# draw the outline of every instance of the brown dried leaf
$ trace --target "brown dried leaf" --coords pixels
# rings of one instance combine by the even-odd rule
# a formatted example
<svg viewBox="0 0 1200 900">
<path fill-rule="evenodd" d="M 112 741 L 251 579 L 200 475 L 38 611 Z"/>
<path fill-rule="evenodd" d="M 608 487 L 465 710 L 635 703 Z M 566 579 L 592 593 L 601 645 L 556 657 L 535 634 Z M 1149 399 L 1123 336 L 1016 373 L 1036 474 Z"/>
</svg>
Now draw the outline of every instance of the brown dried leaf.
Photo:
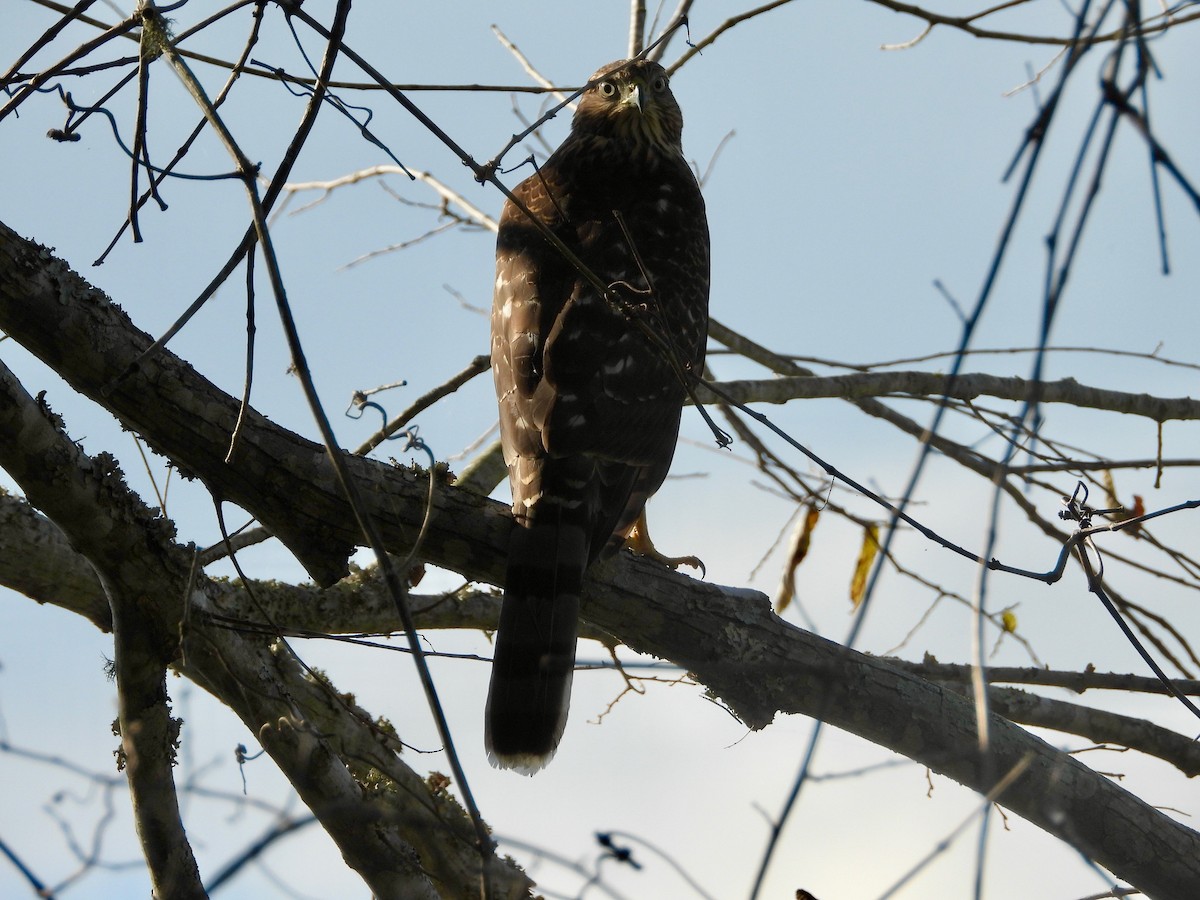
<svg viewBox="0 0 1200 900">
<path fill-rule="evenodd" d="M 792 545 L 788 562 L 785 567 L 782 581 L 775 600 L 775 612 L 780 615 L 791 602 L 795 593 L 795 582 L 796 570 L 808 553 L 812 532 L 819 518 L 820 510 L 815 506 L 809 506 L 803 520 L 798 525 L 794 532 Z"/>
</svg>

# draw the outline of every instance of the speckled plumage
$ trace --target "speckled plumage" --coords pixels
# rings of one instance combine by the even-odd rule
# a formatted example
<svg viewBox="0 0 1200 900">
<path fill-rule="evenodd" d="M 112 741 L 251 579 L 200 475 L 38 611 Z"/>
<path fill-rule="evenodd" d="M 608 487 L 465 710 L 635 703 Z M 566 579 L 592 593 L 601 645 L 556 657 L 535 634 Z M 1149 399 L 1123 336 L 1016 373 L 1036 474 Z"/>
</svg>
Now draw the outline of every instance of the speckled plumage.
<svg viewBox="0 0 1200 900">
<path fill-rule="evenodd" d="M 662 67 L 648 61 L 615 62 L 598 70 L 580 100 L 568 139 L 512 193 L 606 285 L 617 285 L 623 302 L 642 311 L 623 312 L 574 269 L 511 201 L 506 203 L 500 220 L 492 326 L 492 364 L 500 411 L 501 436 L 513 494 L 514 527 L 487 712 L 486 746 L 492 763 L 532 774 L 554 754 L 566 720 L 583 572 L 602 553 L 615 551 L 669 470 L 687 392 L 678 371 L 700 372 L 708 329 L 709 239 L 703 199 L 681 147 L 682 118 Z"/>
</svg>

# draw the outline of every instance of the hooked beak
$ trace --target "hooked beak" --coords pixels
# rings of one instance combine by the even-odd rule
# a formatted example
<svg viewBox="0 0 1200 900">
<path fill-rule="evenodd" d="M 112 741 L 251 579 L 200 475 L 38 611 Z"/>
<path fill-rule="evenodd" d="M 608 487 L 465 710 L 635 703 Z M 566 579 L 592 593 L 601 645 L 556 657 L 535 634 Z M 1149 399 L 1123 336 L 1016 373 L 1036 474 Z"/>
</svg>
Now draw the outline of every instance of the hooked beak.
<svg viewBox="0 0 1200 900">
<path fill-rule="evenodd" d="M 646 96 L 645 91 L 645 87 L 639 83 L 635 82 L 629 92 L 624 99 L 623 105 L 636 107 L 639 113 L 645 113 L 645 102 Z"/>
</svg>

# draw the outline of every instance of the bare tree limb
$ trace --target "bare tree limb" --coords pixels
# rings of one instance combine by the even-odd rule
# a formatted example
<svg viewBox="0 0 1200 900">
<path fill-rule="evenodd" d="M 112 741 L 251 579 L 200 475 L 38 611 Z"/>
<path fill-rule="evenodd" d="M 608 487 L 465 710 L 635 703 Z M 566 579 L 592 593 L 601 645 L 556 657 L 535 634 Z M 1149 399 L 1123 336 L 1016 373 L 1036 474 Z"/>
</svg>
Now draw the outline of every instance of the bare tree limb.
<svg viewBox="0 0 1200 900">
<path fill-rule="evenodd" d="M 115 631 L 131 633 L 127 648 L 118 643 L 117 677 L 122 693 L 122 738 L 140 832 L 158 897 L 205 897 L 180 821 L 171 772 L 177 724 L 169 718 L 162 675 L 168 662 L 229 705 L 255 734 L 341 849 L 344 857 L 380 898 L 463 896 L 479 888 L 479 862 L 470 821 L 444 790 L 429 785 L 397 759 L 395 740 L 379 729 L 363 711 L 342 701 L 328 686 L 310 679 L 284 643 L 267 634 L 233 632 L 212 618 L 224 593 L 189 568 L 191 552 L 173 542 L 172 527 L 136 501 L 110 458 L 89 459 L 60 429 L 62 424 L 25 392 L 0 364 L 0 463 L 34 503 L 55 517 L 100 574 L 113 606 Z M 526 897 L 529 883 L 522 874 L 497 861 L 490 873 L 494 897 Z M 372 785 L 374 793 L 364 801 L 364 786 Z"/>
<path fill-rule="evenodd" d="M 749 380 L 714 383 L 714 387 L 738 402 L 785 403 L 793 399 L 838 398 L 853 400 L 873 397 L 902 395 L 937 399 L 944 396 L 952 399 L 971 400 L 984 395 L 1020 403 L 1033 396 L 1046 403 L 1066 403 L 1074 406 L 1141 416 L 1156 421 L 1200 419 L 1200 402 L 1189 397 L 1165 398 L 1085 386 L 1070 377 L 1052 382 L 1034 382 L 1020 377 L 1004 377 L 981 373 L 961 374 L 953 377 L 940 373 L 913 371 L 855 373 L 825 377 L 813 376 L 783 377 L 767 380 Z M 703 386 L 696 388 L 702 403 L 718 402 L 713 394 Z"/>
<path fill-rule="evenodd" d="M 1161 759 L 1173 765 L 1190 778 L 1200 774 L 1200 745 L 1195 740 L 1149 721 L 1012 689 L 992 688 L 989 692 L 989 701 L 995 712 L 1014 722 L 1083 736 L 1094 742 L 1118 744 Z"/>
<path fill-rule="evenodd" d="M 885 49 L 906 49 L 918 43 L 938 25 L 958 30 L 978 39 L 1058 46 L 1070 45 L 1074 42 L 1069 35 L 1038 34 L 1016 30 L 1004 31 L 980 27 L 974 23 L 991 14 L 1029 1 L 1003 2 L 977 12 L 964 15 L 946 15 L 917 5 L 891 0 L 869 0 L 875 4 L 900 13 L 904 13 L 927 23 L 923 32 L 915 39 L 894 45 L 887 45 Z M 1185 15 L 1167 13 L 1148 17 L 1141 22 L 1137 34 L 1152 35 L 1194 20 L 1200 16 L 1197 12 Z M 1123 27 L 1094 35 L 1088 42 L 1094 44 L 1110 43 L 1129 37 Z"/>
<path fill-rule="evenodd" d="M 0 490 L 0 583 L 40 603 L 50 603 L 83 616 L 103 632 L 112 631 L 112 617 L 107 598 L 92 566 L 70 544 L 59 528 L 20 498 Z"/>
<path fill-rule="evenodd" d="M 171 615 L 146 615 L 149 606 L 164 611 L 181 609 L 186 574 L 178 572 L 179 558 L 145 551 L 146 536 L 167 540 L 171 527 L 133 500 L 111 458 L 87 459 L 60 429 L 55 416 L 23 390 L 7 367 L 0 363 L 0 465 L 20 484 L 27 497 L 64 527 L 73 546 L 89 559 L 103 585 L 112 611 L 123 764 L 129 784 L 137 830 L 156 897 L 206 898 L 181 818 L 172 770 L 180 723 L 171 717 L 165 682 L 167 664 L 175 655 L 177 642 L 167 625 Z"/>
<path fill-rule="evenodd" d="M 1036 667 L 1017 667 L 997 666 L 986 669 L 989 682 L 993 684 L 1023 684 L 1062 688 L 1080 694 L 1090 690 L 1112 690 L 1162 695 L 1169 693 L 1159 679 L 1149 676 L 1091 671 L 1067 671 Z M 938 682 L 969 682 L 971 675 L 971 666 L 952 663 L 942 663 L 929 659 L 918 663 L 887 657 L 891 663 L 921 677 Z M 1174 685 L 1188 695 L 1200 695 L 1200 680 L 1186 679 L 1174 679 Z"/>
<path fill-rule="evenodd" d="M 389 633 L 398 628 L 394 608 L 376 573 L 367 570 L 326 590 L 274 582 L 254 582 L 252 602 L 245 590 L 230 586 L 216 604 L 221 614 L 213 623 L 241 630 L 260 630 L 263 634 L 311 636 L 347 634 Z M 993 687 L 990 698 L 996 712 L 1013 722 L 1084 736 L 1094 741 L 1116 743 L 1165 760 L 1190 777 L 1200 773 L 1200 743 L 1150 722 L 1020 691 Z M 491 592 L 464 590 L 452 594 L 410 597 L 414 617 L 422 629 L 494 629 L 498 620 L 500 596 Z M 40 569 L 59 564 L 69 569 L 74 561 L 84 562 L 64 540 L 61 547 L 46 547 L 37 541 L 36 521 L 48 522 L 15 497 L 0 497 L 0 541 L 26 563 Z M 1094 671 L 1062 672 L 1032 668 L 988 668 L 988 683 L 1017 682 L 1059 687 L 1081 692 L 1088 690 L 1117 690 L 1165 694 L 1164 685 L 1156 678 Z M 914 663 L 888 658 L 892 666 L 953 687 L 961 693 L 970 680 L 970 666 L 930 662 Z M 63 593 L 50 589 L 46 595 L 29 594 L 86 615 L 86 611 L 61 600 Z M 580 636 L 610 643 L 613 637 L 585 623 Z M 1188 695 L 1200 694 L 1199 681 L 1175 680 L 1176 687 Z M 33 522 L 34 526 L 3 528 L 4 521 Z M 14 510 L 23 508 L 28 516 L 18 521 Z M 0 584 L 11 585 L 0 567 Z"/>
<path fill-rule="evenodd" d="M 622 557 L 594 568 L 585 593 L 584 617 L 638 651 L 669 659 L 694 673 L 750 727 L 762 728 L 780 711 L 810 715 L 888 747 L 986 794 L 994 785 L 987 779 L 1032 754 L 1030 769 L 1001 799 L 1007 806 L 1153 895 L 1180 896 L 1200 879 L 1200 836 L 999 716 L 990 719 L 992 760 L 978 758 L 972 703 L 946 689 L 788 625 L 774 616 L 762 595 L 698 583 L 639 558 Z M 202 474 L 211 488 L 266 520 L 275 506 L 321 522 L 326 534 L 352 543 L 355 525 L 345 504 L 331 487 L 318 447 L 255 416 L 244 441 L 246 456 L 227 467 L 220 461 L 235 402 L 165 352 L 106 394 L 103 388 L 149 340 L 114 305 L 45 251 L 0 228 L 0 326 L 56 368 L 66 379 L 144 433 L 151 445 L 168 450 L 180 465 Z M 446 486 L 439 490 L 425 557 L 472 579 L 498 581 L 509 519 L 501 505 Z M 426 497 L 411 474 L 362 459 L 350 459 L 352 473 L 378 505 L 377 514 L 392 552 L 407 552 Z M 286 698 L 278 698 L 284 712 L 274 717 L 257 708 L 258 722 L 271 723 L 263 738 L 284 765 L 317 767 L 310 789 L 326 791 L 336 811 L 338 789 L 326 751 L 287 711 Z M 305 553 L 310 552 L 285 518 L 282 528 Z M 222 649 L 213 657 L 209 677 L 221 681 L 220 671 Z"/>
</svg>

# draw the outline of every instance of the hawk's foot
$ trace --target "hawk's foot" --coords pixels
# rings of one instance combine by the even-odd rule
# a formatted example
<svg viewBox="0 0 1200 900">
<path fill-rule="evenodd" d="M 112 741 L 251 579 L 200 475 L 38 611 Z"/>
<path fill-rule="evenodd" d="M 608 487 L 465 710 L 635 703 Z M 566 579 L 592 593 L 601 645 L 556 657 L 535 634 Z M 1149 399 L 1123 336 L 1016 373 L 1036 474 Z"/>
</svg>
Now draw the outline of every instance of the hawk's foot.
<svg viewBox="0 0 1200 900">
<path fill-rule="evenodd" d="M 626 536 L 625 546 L 636 554 L 647 557 L 674 570 L 684 565 L 699 570 L 703 579 L 706 575 L 706 568 L 703 562 L 697 557 L 692 555 L 673 557 L 664 555 L 656 548 L 651 539 L 648 530 L 645 511 L 643 511 Z"/>
</svg>

